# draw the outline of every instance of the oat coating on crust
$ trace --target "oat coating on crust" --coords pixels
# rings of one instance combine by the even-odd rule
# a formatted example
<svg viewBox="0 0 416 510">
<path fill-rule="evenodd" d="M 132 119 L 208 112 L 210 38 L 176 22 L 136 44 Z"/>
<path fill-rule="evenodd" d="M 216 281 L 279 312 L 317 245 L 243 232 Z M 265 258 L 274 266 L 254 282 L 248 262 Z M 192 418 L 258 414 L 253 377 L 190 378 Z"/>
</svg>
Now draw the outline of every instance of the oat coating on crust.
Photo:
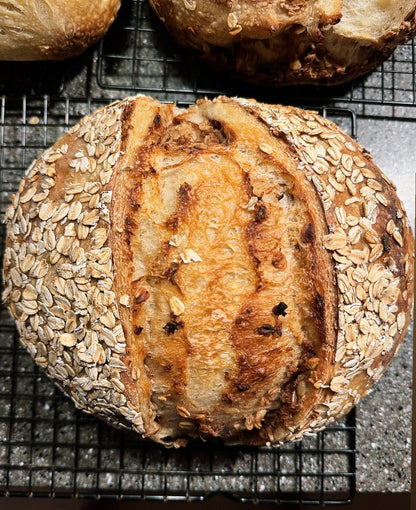
<svg viewBox="0 0 416 510">
<path fill-rule="evenodd" d="M 314 432 L 348 412 L 378 379 L 398 349 L 411 315 L 413 270 L 413 239 L 405 213 L 391 182 L 378 169 L 367 152 L 331 122 L 313 112 L 241 99 L 203 100 L 185 110 L 141 96 L 114 103 L 87 116 L 30 167 L 6 215 L 7 237 L 4 265 L 6 287 L 4 297 L 17 324 L 23 344 L 49 377 L 73 399 L 77 406 L 117 426 L 125 427 L 167 445 L 184 445 L 190 437 L 218 437 L 229 443 L 264 444 L 300 439 L 306 432 Z"/>
</svg>

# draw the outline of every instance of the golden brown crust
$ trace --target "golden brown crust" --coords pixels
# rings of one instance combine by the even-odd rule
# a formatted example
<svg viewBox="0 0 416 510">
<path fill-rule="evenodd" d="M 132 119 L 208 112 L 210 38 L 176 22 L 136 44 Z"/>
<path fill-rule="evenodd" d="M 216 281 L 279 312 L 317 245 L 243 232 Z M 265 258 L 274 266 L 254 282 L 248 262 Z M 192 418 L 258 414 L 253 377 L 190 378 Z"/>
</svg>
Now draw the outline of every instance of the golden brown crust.
<svg viewBox="0 0 416 510">
<path fill-rule="evenodd" d="M 8 0 L 0 3 L 0 60 L 59 60 L 78 55 L 100 39 L 106 32 L 114 20 L 120 6 L 120 0 L 103 0 L 88 2 L 84 0 L 77 0 L 53 2 L 49 0 Z"/>
<path fill-rule="evenodd" d="M 349 81 L 370 71 L 387 58 L 399 44 L 406 43 L 416 32 L 416 1 L 402 0 L 397 4 L 392 2 L 387 6 L 372 5 L 371 1 L 364 2 L 369 6 L 361 8 L 359 3 L 342 1 L 326 2 L 307 1 L 286 3 L 276 1 L 264 2 L 260 1 L 254 2 L 220 3 L 212 1 L 192 0 L 185 2 L 178 0 L 151 0 L 150 3 L 169 31 L 181 45 L 191 48 L 198 56 L 227 71 L 254 84 L 277 86 L 308 84 L 333 85 Z M 378 11 L 394 11 L 391 26 L 383 27 L 384 17 L 380 21 Z M 351 17 L 358 16 L 362 25 L 369 21 L 367 30 L 355 28 Z M 345 15 L 356 8 L 363 10 L 364 14 Z M 395 18 L 401 15 L 400 22 Z"/>
<path fill-rule="evenodd" d="M 413 296 L 413 239 L 404 211 L 393 186 L 376 167 L 367 153 L 332 123 L 311 112 L 288 107 L 264 105 L 249 100 L 220 98 L 180 110 L 144 96 L 115 103 L 86 117 L 30 167 L 6 216 L 8 224 L 4 269 L 6 285 L 4 297 L 15 319 L 24 344 L 40 366 L 82 409 L 165 444 L 183 445 L 191 437 L 219 437 L 230 443 L 263 444 L 300 439 L 346 413 L 368 391 L 394 356 L 408 324 Z"/>
</svg>

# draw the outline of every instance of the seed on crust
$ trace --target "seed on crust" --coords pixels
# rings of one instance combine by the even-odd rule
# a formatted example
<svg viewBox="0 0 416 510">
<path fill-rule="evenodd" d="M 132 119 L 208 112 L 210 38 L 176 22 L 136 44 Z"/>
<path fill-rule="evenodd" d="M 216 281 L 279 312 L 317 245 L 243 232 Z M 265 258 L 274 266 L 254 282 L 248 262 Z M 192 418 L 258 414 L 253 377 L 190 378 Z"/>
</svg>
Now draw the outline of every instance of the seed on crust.
<svg viewBox="0 0 416 510">
<path fill-rule="evenodd" d="M 120 300 L 120 304 L 124 306 L 129 306 L 130 297 L 126 294 L 125 294 L 121 296 L 119 302 Z"/>
<path fill-rule="evenodd" d="M 397 324 L 399 331 L 402 331 L 405 325 L 406 319 L 406 315 L 404 312 L 400 312 L 397 317 Z"/>
<path fill-rule="evenodd" d="M 77 339 L 75 335 L 71 333 L 62 333 L 58 338 L 58 340 L 63 346 L 68 347 L 72 347 L 77 343 Z"/>
<path fill-rule="evenodd" d="M 331 380 L 330 387 L 331 390 L 336 393 L 341 393 L 347 391 L 346 387 L 347 387 L 348 383 L 344 376 L 336 376 Z"/>
<path fill-rule="evenodd" d="M 70 221 L 78 219 L 82 211 L 82 206 L 81 202 L 77 201 L 73 201 L 69 207 L 68 213 L 67 216 Z"/>
<path fill-rule="evenodd" d="M 46 202 L 42 204 L 41 205 L 39 209 L 39 218 L 44 221 L 48 220 L 51 217 L 55 210 L 55 208 L 52 202 Z"/>
<path fill-rule="evenodd" d="M 169 300 L 169 304 L 173 314 L 176 315 L 181 315 L 185 310 L 185 306 L 183 302 L 177 297 L 176 296 L 172 296 Z"/>
<path fill-rule="evenodd" d="M 323 241 L 324 246 L 329 250 L 337 250 L 341 249 L 345 247 L 347 243 L 347 238 L 344 230 L 337 226 L 333 234 L 329 234 L 324 236 Z"/>
<path fill-rule="evenodd" d="M 182 260 L 185 264 L 187 264 L 191 262 L 201 262 L 202 260 L 200 257 L 194 250 L 190 249 L 185 249 L 183 253 L 179 254 Z"/>
<path fill-rule="evenodd" d="M 273 149 L 269 144 L 265 143 L 261 143 L 260 145 L 259 143 L 259 149 L 264 153 L 270 155 L 273 153 Z"/>
</svg>

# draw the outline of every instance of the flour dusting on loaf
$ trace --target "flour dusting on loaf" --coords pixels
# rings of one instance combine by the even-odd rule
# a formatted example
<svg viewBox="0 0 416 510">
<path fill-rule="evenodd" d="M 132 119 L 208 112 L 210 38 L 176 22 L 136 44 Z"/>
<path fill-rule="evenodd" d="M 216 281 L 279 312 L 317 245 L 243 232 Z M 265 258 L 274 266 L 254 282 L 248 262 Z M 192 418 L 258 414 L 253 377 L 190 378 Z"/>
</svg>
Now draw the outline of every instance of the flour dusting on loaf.
<svg viewBox="0 0 416 510">
<path fill-rule="evenodd" d="M 83 410 L 166 445 L 182 446 L 191 438 L 219 437 L 228 443 L 271 444 L 300 439 L 305 433 L 316 432 L 349 411 L 379 378 L 397 350 L 408 325 L 413 296 L 413 239 L 405 212 L 392 184 L 378 169 L 367 152 L 331 122 L 310 111 L 222 97 L 211 101 L 203 100 L 185 110 L 140 96 L 114 103 L 84 118 L 29 168 L 6 214 L 7 238 L 4 265 L 6 287 L 4 297 L 19 329 L 22 341 L 39 366 Z"/>
</svg>

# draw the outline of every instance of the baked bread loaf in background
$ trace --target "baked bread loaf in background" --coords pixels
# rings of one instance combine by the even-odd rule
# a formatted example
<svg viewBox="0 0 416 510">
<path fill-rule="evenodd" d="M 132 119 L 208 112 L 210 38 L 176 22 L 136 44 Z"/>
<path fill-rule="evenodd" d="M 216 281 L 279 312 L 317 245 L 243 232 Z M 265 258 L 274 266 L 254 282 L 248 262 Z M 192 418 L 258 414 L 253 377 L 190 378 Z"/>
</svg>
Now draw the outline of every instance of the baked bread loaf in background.
<svg viewBox="0 0 416 510">
<path fill-rule="evenodd" d="M 5 0 L 0 2 L 0 60 L 30 61 L 35 60 L 60 60 L 80 54 L 104 35 L 114 20 L 120 6 L 120 0 L 55 0 Z"/>
<path fill-rule="evenodd" d="M 416 0 L 240 0 L 229 2 L 210 0 L 149 0 L 152 6 L 169 31 L 181 45 L 192 48 L 201 57 L 253 83 L 268 85 L 315 84 L 337 84 L 351 80 L 373 69 L 390 55 L 397 45 L 404 43 L 415 34 L 416 28 L 415 14 Z"/>
<path fill-rule="evenodd" d="M 5 290 L 4 297 L 20 331 L 21 340 L 40 367 L 81 408 L 117 426 L 128 428 L 165 445 L 184 445 L 189 438 L 219 437 L 228 443 L 271 444 L 300 439 L 306 433 L 315 432 L 348 412 L 380 377 L 398 349 L 409 322 L 413 296 L 413 239 L 406 215 L 392 183 L 381 173 L 367 152 L 331 122 L 312 112 L 290 107 L 267 105 L 244 99 L 203 100 L 185 110 L 141 96 L 114 103 L 85 117 L 30 166 L 6 214 L 7 236 L 4 263 Z"/>
</svg>

